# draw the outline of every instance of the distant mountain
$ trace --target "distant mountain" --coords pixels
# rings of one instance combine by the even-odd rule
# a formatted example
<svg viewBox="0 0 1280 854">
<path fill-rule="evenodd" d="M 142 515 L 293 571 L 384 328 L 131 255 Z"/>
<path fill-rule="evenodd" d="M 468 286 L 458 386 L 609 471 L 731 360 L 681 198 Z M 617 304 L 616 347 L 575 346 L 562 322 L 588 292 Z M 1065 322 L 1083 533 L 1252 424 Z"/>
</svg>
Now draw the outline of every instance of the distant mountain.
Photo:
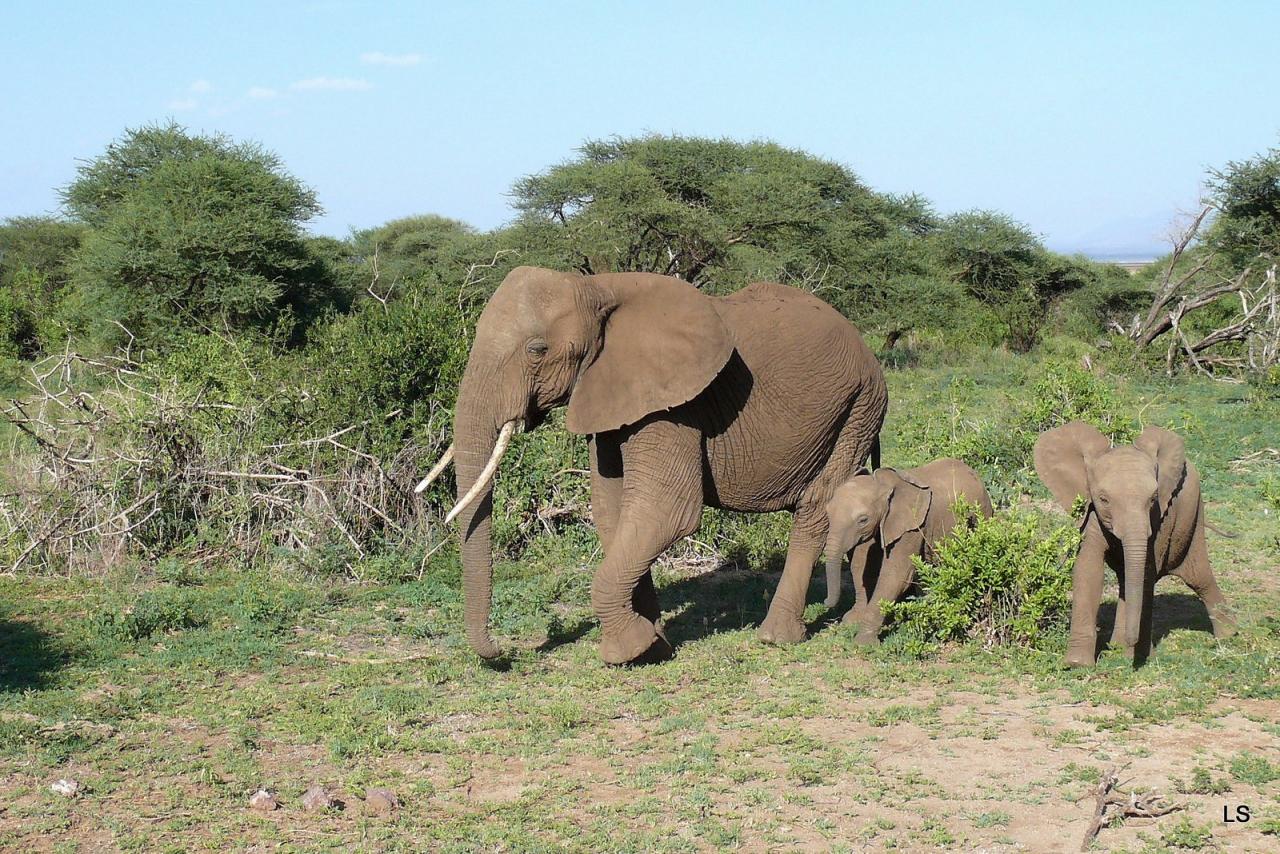
<svg viewBox="0 0 1280 854">
<path fill-rule="evenodd" d="M 1095 260 L 1112 262 L 1150 260 L 1166 254 L 1171 250 L 1167 235 L 1177 218 L 1176 212 L 1163 211 L 1142 216 L 1129 217 L 1105 222 L 1070 237 L 1050 237 L 1045 244 L 1052 250 L 1067 254 L 1082 254 Z"/>
</svg>

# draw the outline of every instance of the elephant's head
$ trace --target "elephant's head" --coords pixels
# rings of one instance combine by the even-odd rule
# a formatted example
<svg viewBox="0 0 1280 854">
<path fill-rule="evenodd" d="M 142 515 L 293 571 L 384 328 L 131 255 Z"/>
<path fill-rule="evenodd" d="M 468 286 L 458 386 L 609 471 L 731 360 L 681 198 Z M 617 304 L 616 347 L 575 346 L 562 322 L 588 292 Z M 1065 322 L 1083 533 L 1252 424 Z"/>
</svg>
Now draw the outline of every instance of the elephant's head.
<svg viewBox="0 0 1280 854">
<path fill-rule="evenodd" d="M 593 434 L 616 429 L 693 399 L 715 378 L 733 354 L 733 342 L 708 296 L 678 279 L 649 274 L 612 274 L 586 276 L 521 266 L 506 276 L 482 312 L 459 391 L 454 420 L 454 455 L 459 500 L 449 518 L 460 518 L 467 637 L 475 652 L 488 659 L 500 654 L 487 628 L 491 605 L 491 542 L 492 478 L 512 433 L 538 425 L 552 407 L 568 404 L 567 425 L 574 433 Z"/>
<path fill-rule="evenodd" d="M 885 553 L 909 531 L 920 529 L 923 525 L 931 502 L 931 493 L 928 488 L 890 468 L 881 468 L 872 473 L 860 472 L 838 487 L 826 507 L 829 524 L 829 531 L 824 551 L 827 581 L 827 607 L 834 607 L 840 596 L 840 572 L 843 555 L 876 537 Z M 859 549 L 859 557 L 851 558 L 851 571 L 857 580 L 865 568 L 866 549 Z"/>
<path fill-rule="evenodd" d="M 1126 618 L 1126 645 L 1133 647 L 1138 643 L 1146 589 L 1145 576 L 1152 535 L 1166 515 L 1187 471 L 1183 439 L 1159 427 L 1147 427 L 1133 444 L 1112 447 L 1108 439 L 1093 426 L 1076 421 L 1041 434 L 1033 450 L 1036 470 L 1059 504 L 1070 514 L 1081 496 L 1086 498 L 1085 520 L 1092 510 L 1104 530 L 1119 543 L 1123 551 Z"/>
</svg>

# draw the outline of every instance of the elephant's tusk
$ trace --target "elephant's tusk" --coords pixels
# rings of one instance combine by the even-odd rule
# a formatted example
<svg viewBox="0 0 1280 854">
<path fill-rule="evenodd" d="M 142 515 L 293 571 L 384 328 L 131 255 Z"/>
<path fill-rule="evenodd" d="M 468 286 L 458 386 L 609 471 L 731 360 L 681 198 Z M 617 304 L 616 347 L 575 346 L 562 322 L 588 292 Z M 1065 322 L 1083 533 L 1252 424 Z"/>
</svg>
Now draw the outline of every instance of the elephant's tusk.
<svg viewBox="0 0 1280 854">
<path fill-rule="evenodd" d="M 418 483 L 414 490 L 414 494 L 420 494 L 439 476 L 452 461 L 454 457 L 454 444 L 451 443 L 435 466 L 430 470 L 423 480 Z"/>
<path fill-rule="evenodd" d="M 485 490 L 496 472 L 499 463 L 516 429 L 516 420 L 505 422 L 501 429 L 490 457 L 484 468 L 475 482 L 470 489 L 449 512 L 445 518 L 445 524 L 449 524 L 478 496 Z"/>
</svg>

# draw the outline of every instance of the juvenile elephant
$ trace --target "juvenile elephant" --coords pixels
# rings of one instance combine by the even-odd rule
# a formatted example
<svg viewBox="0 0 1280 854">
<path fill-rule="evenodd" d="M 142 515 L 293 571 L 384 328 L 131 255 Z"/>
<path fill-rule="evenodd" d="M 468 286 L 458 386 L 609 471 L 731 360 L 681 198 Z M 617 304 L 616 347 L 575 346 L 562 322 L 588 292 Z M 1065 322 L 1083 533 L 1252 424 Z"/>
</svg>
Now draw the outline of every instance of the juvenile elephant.
<svg viewBox="0 0 1280 854">
<path fill-rule="evenodd" d="M 811 571 L 826 534 L 825 503 L 839 484 L 867 459 L 882 425 L 888 396 L 880 366 L 855 328 L 833 308 L 805 291 L 759 282 L 729 296 L 711 297 L 677 278 L 638 273 L 583 275 L 520 266 L 504 279 L 481 314 L 457 399 L 454 423 L 458 503 L 447 518 L 460 519 L 466 630 L 472 649 L 487 659 L 500 654 L 487 628 L 491 607 L 491 482 L 513 432 L 536 427 L 553 407 L 567 405 L 567 428 L 589 438 L 592 513 L 605 552 L 592 583 L 591 602 L 602 628 L 601 655 L 608 663 L 622 663 L 670 651 L 657 625 L 660 612 L 650 566 L 674 541 L 695 531 L 704 505 L 749 512 L 791 511 L 795 514 L 783 575 L 759 634 L 767 642 L 796 642 L 806 636 L 802 615 Z M 419 486 L 419 491 L 449 463 L 453 447 Z"/>
<path fill-rule="evenodd" d="M 879 605 L 882 600 L 895 601 L 910 586 L 914 573 L 912 556 L 929 555 L 934 544 L 951 532 L 957 522 L 952 507 L 960 497 L 977 506 L 984 518 L 993 514 L 989 496 L 978 475 L 960 460 L 945 458 L 902 472 L 887 468 L 857 474 L 840 486 L 826 506 L 830 529 L 825 549 L 828 607 L 835 607 L 840 597 L 840 573 L 843 557 L 848 553 L 855 591 L 855 605 L 843 618 L 845 624 L 860 624 L 857 643 L 877 644 L 884 617 Z M 870 573 L 878 576 L 873 593 L 869 596 L 865 577 Z"/>
<path fill-rule="evenodd" d="M 1205 602 L 1217 639 L 1234 635 L 1235 627 L 1211 569 L 1205 538 L 1205 521 L 1198 474 L 1186 456 L 1183 439 L 1159 427 L 1147 427 L 1132 445 L 1114 446 L 1093 426 L 1077 421 L 1042 433 L 1034 447 L 1035 469 L 1058 503 L 1070 514 L 1081 496 L 1086 499 L 1081 542 L 1073 573 L 1073 601 L 1070 638 L 1066 658 L 1068 666 L 1092 666 L 1096 659 L 1096 621 L 1102 593 L 1104 563 L 1118 574 L 1120 591 L 1111 644 L 1123 643 L 1127 653 L 1139 664 L 1149 653 L 1152 593 L 1156 579 L 1172 573 L 1182 579 Z"/>
</svg>

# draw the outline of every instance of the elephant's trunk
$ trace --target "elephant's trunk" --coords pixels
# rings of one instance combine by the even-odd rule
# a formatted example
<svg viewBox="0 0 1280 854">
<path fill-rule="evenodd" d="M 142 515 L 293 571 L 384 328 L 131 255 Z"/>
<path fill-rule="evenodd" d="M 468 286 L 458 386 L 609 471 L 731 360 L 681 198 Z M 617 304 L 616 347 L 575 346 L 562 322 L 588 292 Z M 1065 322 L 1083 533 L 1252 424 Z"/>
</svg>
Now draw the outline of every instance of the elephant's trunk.
<svg viewBox="0 0 1280 854">
<path fill-rule="evenodd" d="M 826 575 L 826 590 L 825 607 L 830 608 L 837 606 L 841 593 L 841 570 L 844 557 L 848 549 L 845 539 L 845 533 L 833 519 L 829 529 L 823 553 L 825 559 Z"/>
<path fill-rule="evenodd" d="M 1122 544 L 1125 573 L 1125 645 L 1131 649 L 1136 649 L 1141 631 L 1141 622 L 1145 604 L 1146 572 L 1149 535 L 1140 531 L 1131 533 L 1122 538 Z"/>
<path fill-rule="evenodd" d="M 491 549 L 492 483 L 491 479 L 472 500 L 458 512 L 463 571 L 464 619 L 469 644 L 478 655 L 487 659 L 497 658 L 501 653 L 489 632 L 488 623 L 492 605 L 492 556 Z M 487 399 L 490 395 L 483 390 L 484 383 L 477 379 L 470 363 L 460 389 L 455 415 L 455 465 L 458 499 L 463 499 L 474 487 L 492 457 L 498 434 L 498 425 Z"/>
<path fill-rule="evenodd" d="M 826 608 L 833 608 L 838 604 L 841 593 L 841 570 L 844 556 L 839 552 L 830 550 L 826 551 L 826 580 L 827 592 L 825 602 Z"/>
</svg>

